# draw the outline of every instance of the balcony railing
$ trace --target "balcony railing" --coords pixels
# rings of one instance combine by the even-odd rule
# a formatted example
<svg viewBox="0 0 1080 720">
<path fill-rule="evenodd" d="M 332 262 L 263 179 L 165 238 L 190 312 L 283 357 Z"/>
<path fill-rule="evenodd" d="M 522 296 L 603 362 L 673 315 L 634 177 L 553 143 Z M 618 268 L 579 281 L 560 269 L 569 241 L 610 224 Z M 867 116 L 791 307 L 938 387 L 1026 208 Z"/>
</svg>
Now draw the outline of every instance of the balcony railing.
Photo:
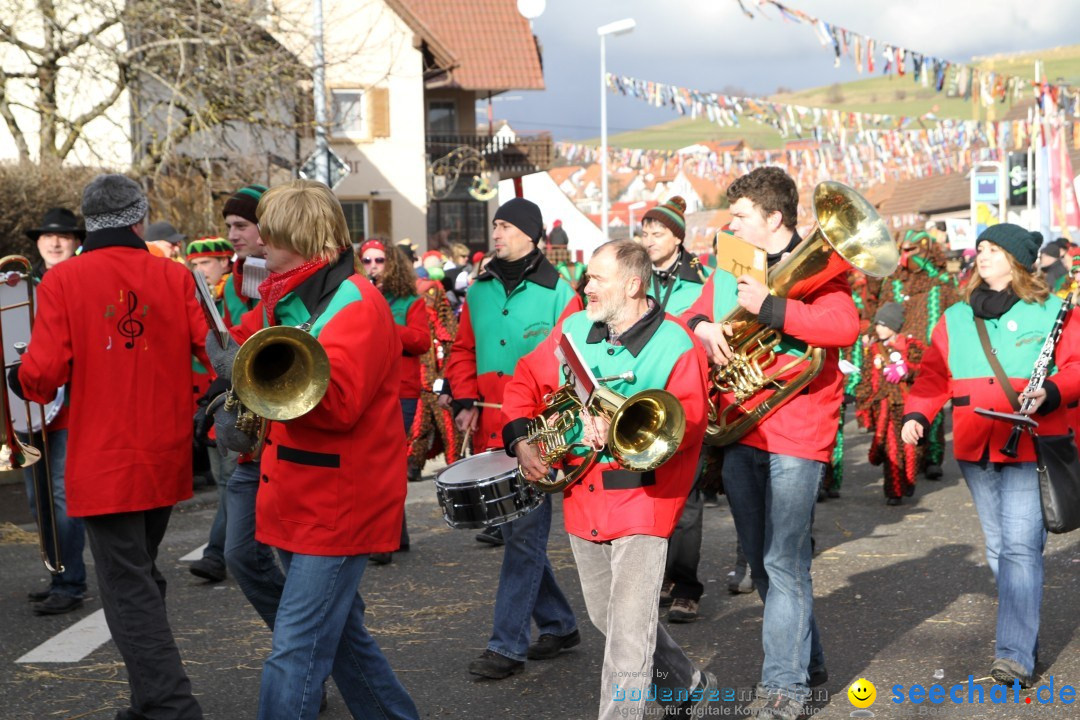
<svg viewBox="0 0 1080 720">
<path fill-rule="evenodd" d="M 435 161 L 458 149 L 465 147 L 475 150 L 483 159 L 486 169 L 498 172 L 501 178 L 512 178 L 549 169 L 553 161 L 553 150 L 552 139 L 548 134 L 528 137 L 520 136 L 512 140 L 498 136 L 455 134 L 428 134 L 426 138 L 426 149 L 429 160 Z"/>
</svg>

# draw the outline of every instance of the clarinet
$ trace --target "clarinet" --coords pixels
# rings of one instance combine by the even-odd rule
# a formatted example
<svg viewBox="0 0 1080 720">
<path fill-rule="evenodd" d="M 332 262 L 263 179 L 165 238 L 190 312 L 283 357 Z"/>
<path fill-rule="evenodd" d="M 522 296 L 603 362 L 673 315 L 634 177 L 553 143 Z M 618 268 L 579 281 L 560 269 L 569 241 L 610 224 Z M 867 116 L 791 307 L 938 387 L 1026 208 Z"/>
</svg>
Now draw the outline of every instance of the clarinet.
<svg viewBox="0 0 1080 720">
<path fill-rule="evenodd" d="M 1030 395 L 1042 387 L 1052 364 L 1056 345 L 1060 338 L 1068 313 L 1073 308 L 1078 290 L 1074 287 L 1063 302 L 1034 366 L 1033 372 L 1023 393 L 1027 396 L 1021 404 L 1019 413 L 1026 415 L 1034 403 Z M 1011 458 L 1017 458 L 1019 440 L 1025 428 L 1019 424 L 1014 424 L 1009 437 L 1000 451 L 1002 455 Z M 1074 261 L 1070 274 L 1075 278 L 1078 270 L 1078 263 Z"/>
</svg>

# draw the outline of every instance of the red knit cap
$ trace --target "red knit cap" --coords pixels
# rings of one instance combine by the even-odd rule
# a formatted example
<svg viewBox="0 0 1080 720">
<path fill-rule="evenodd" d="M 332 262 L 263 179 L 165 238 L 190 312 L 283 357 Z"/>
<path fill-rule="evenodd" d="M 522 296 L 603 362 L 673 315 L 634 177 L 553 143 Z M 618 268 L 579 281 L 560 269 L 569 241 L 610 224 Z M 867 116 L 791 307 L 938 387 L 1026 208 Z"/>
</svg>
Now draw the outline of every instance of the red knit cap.
<svg viewBox="0 0 1080 720">
<path fill-rule="evenodd" d="M 666 227 L 680 240 L 685 240 L 685 216 L 686 202 L 682 197 L 677 195 L 672 197 L 664 204 L 655 207 L 646 212 L 642 220 L 643 225 L 650 221 L 655 221 Z"/>
</svg>

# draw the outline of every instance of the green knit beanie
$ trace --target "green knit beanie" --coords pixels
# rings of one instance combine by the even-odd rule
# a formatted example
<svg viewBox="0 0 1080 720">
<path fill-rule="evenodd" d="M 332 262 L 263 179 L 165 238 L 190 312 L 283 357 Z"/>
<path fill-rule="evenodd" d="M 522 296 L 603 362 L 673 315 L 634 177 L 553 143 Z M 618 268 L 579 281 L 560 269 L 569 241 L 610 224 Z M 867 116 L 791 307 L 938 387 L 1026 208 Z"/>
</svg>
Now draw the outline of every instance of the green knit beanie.
<svg viewBox="0 0 1080 720">
<path fill-rule="evenodd" d="M 646 212 L 642 220 L 643 226 L 646 222 L 653 221 L 658 222 L 669 229 L 680 241 L 685 239 L 686 222 L 684 216 L 687 202 L 680 196 L 676 195 L 672 197 L 664 204 L 655 207 Z"/>
<path fill-rule="evenodd" d="M 1017 225 L 1009 223 L 1000 223 L 987 227 L 979 236 L 977 245 L 985 240 L 993 243 L 1012 255 L 1022 267 L 1030 269 L 1034 265 L 1044 238 L 1039 232 L 1029 231 Z"/>
</svg>

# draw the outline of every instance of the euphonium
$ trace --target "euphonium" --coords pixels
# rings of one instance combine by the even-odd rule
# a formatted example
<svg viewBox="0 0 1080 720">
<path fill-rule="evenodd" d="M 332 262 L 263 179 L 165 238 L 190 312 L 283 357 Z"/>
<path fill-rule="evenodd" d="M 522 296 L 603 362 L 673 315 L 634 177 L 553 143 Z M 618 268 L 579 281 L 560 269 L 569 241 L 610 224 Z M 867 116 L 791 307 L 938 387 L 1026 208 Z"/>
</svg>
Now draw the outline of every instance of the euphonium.
<svg viewBox="0 0 1080 720">
<path fill-rule="evenodd" d="M 734 355 L 727 365 L 713 367 L 710 377 L 712 383 L 710 421 L 705 438 L 706 444 L 722 446 L 734 443 L 808 385 L 820 373 L 825 357 L 824 349 L 808 346 L 797 356 L 777 367 L 781 332 L 758 324 L 756 317 L 741 307 L 737 307 L 717 322 L 731 325 L 735 331 L 727 341 Z M 852 268 L 873 277 L 884 277 L 893 273 L 899 261 L 899 251 L 886 225 L 872 206 L 854 190 L 838 182 L 826 181 L 816 186 L 813 195 L 813 212 L 816 224 L 812 232 L 768 273 L 769 294 L 790 299 L 805 297 L 829 281 Z M 720 408 L 721 395 L 733 394 L 734 402 Z"/>
<path fill-rule="evenodd" d="M 544 463 L 549 466 L 561 461 L 575 449 L 585 450 L 582 455 L 573 455 L 581 462 L 565 467 L 562 479 L 526 480 L 540 490 L 549 493 L 562 491 L 584 476 L 596 461 L 598 451 L 586 443 L 571 439 L 581 434 L 582 415 L 586 413 L 609 420 L 609 428 L 605 446 L 621 467 L 638 472 L 653 470 L 668 460 L 677 451 L 685 432 L 685 412 L 675 396 L 662 389 L 643 390 L 628 398 L 598 383 L 618 379 L 634 382 L 633 371 L 618 376 L 599 378 L 597 387 L 584 405 L 575 392 L 573 378 L 566 368 L 567 382 L 544 398 L 544 411 L 529 423 L 525 441 L 537 446 Z"/>
</svg>

